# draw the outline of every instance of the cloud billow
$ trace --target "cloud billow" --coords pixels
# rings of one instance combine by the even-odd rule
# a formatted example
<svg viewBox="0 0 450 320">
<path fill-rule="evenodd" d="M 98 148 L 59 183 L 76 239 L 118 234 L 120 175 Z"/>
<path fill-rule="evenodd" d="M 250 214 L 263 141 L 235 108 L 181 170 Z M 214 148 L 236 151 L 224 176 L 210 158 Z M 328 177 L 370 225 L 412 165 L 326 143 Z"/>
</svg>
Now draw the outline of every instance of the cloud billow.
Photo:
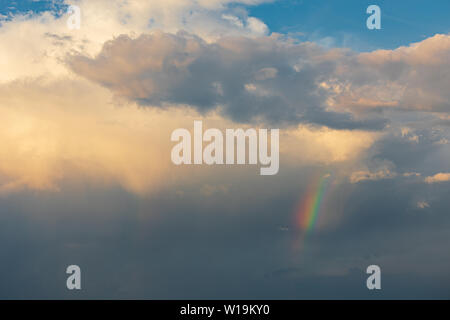
<svg viewBox="0 0 450 320">
<path fill-rule="evenodd" d="M 352 113 L 335 111 L 327 109 L 327 100 L 332 93 L 320 85 L 334 74 L 339 61 L 327 56 L 330 52 L 312 43 L 297 43 L 274 36 L 257 38 L 239 37 L 223 38 L 214 43 L 208 43 L 196 36 L 181 31 L 177 35 L 160 32 L 144 34 L 134 39 L 124 34 L 106 43 L 101 51 L 94 59 L 81 55 L 71 55 L 68 60 L 69 66 L 78 74 L 111 89 L 118 96 L 142 105 L 163 108 L 168 105 L 191 106 L 201 113 L 220 109 L 223 115 L 236 122 L 249 123 L 259 122 L 282 126 L 296 125 L 300 123 L 312 123 L 338 129 L 358 129 L 379 130 L 385 126 L 387 120 L 378 118 L 366 119 L 357 119 Z M 340 50 L 335 49 L 336 54 L 341 55 Z"/>
</svg>

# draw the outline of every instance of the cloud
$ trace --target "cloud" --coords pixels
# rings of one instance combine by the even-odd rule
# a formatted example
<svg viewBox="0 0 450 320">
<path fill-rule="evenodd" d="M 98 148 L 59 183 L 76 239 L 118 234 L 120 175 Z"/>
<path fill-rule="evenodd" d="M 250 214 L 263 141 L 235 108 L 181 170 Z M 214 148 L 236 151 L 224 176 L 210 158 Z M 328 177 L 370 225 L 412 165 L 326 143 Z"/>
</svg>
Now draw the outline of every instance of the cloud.
<svg viewBox="0 0 450 320">
<path fill-rule="evenodd" d="M 348 56 L 340 68 L 338 76 L 327 84 L 335 90 L 335 94 L 332 100 L 333 105 L 338 108 L 351 108 L 357 110 L 380 108 L 397 108 L 407 110 L 435 111 L 449 113 L 450 92 L 446 89 L 450 86 L 450 77 L 448 76 L 450 69 L 448 62 L 450 58 L 450 35 L 442 34 L 437 34 L 432 37 L 405 47 L 400 47 L 394 50 L 380 50 Z"/>
<path fill-rule="evenodd" d="M 119 107 L 110 103 L 112 97 L 108 91 L 85 81 L 61 79 L 43 80 L 45 79 L 14 82 L 0 87 L 0 115 L 5 122 L 0 129 L 0 155 L 3 160 L 0 163 L 0 193 L 8 193 L 20 191 L 24 189 L 58 191 L 63 184 L 69 182 L 77 183 L 88 181 L 99 186 L 118 185 L 132 192 L 140 194 L 163 187 L 170 167 L 170 146 L 164 136 L 170 137 L 170 127 L 179 125 L 178 121 L 184 116 L 164 113 L 154 114 L 149 110 L 145 111 L 135 108 L 130 113 L 127 106 Z M 164 128 L 153 126 L 154 121 L 165 124 Z"/>
<path fill-rule="evenodd" d="M 403 173 L 403 176 L 406 177 L 417 177 L 421 176 L 421 174 L 416 172 L 407 172 Z"/>
<path fill-rule="evenodd" d="M 430 206 L 428 202 L 424 201 L 420 201 L 417 203 L 417 207 L 421 209 L 429 208 Z"/>
<path fill-rule="evenodd" d="M 286 162 L 291 166 L 317 164 L 324 165 L 354 163 L 366 157 L 368 152 L 373 145 L 380 137 L 380 133 L 355 130 L 339 130 L 322 127 L 305 126 L 301 125 L 298 128 L 284 131 L 281 140 L 280 151 L 286 155 Z"/>
<path fill-rule="evenodd" d="M 401 129 L 401 136 L 407 139 L 408 141 L 412 142 L 419 143 L 419 136 L 413 133 L 411 129 L 406 127 L 402 128 Z"/>
<path fill-rule="evenodd" d="M 0 90 L 5 93 L 0 101 L 2 117 L 9 120 L 3 131 L 3 153 L 21 164 L 21 169 L 13 166 L 14 160 L 5 162 L 0 171 L 3 193 L 29 188 L 37 190 L 58 190 L 62 180 L 84 175 L 91 179 L 120 185 L 130 191 L 140 193 L 157 188 L 163 182 L 167 166 L 158 163 L 142 152 L 145 140 L 124 131 L 111 133 L 117 140 L 113 143 L 106 138 L 109 127 L 103 128 L 102 118 L 131 127 L 134 120 L 140 118 L 142 126 L 150 126 L 150 114 L 155 117 L 169 129 L 177 126 L 189 128 L 193 118 L 214 119 L 214 127 L 252 125 L 285 126 L 281 148 L 283 158 L 289 166 L 338 165 L 359 181 L 381 177 L 386 172 L 377 168 L 366 169 L 366 164 L 377 150 L 391 149 L 381 157 L 391 158 L 399 148 L 390 144 L 396 137 L 389 136 L 380 141 L 381 133 L 399 128 L 408 128 L 400 134 L 412 143 L 408 154 L 429 153 L 431 143 L 444 148 L 446 139 L 441 131 L 432 139 L 415 127 L 425 119 L 422 113 L 415 115 L 411 123 L 404 124 L 401 116 L 392 116 L 393 112 L 371 112 L 381 106 L 390 110 L 401 109 L 398 91 L 400 87 L 395 80 L 387 83 L 383 80 L 390 68 L 378 70 L 377 63 L 385 64 L 387 52 L 358 53 L 343 49 L 325 49 L 313 43 L 299 43 L 276 34 L 269 36 L 248 29 L 252 18 L 240 11 L 229 11 L 226 0 L 208 4 L 187 1 L 164 3 L 131 1 L 129 6 L 121 9 L 120 2 L 91 1 L 81 1 L 83 16 L 82 28 L 74 33 L 66 28 L 65 17 L 58 18 L 48 13 L 15 17 L 0 28 L 0 42 L 8 45 L 8 50 L 0 50 L 0 61 L 7 61 L 0 78 Z M 428 63 L 426 59 L 410 58 L 434 46 L 433 55 L 445 57 L 446 45 L 429 39 L 408 49 L 390 50 L 397 60 L 405 59 L 414 70 L 420 64 L 427 69 L 443 59 Z M 99 145 L 109 144 L 109 153 L 101 147 L 92 148 L 92 164 L 103 169 L 96 172 L 92 167 L 69 164 L 88 161 L 84 151 L 92 147 L 79 148 L 87 137 L 76 131 L 74 123 L 60 115 L 61 107 L 74 119 L 91 125 L 85 135 L 100 136 Z M 209 29 L 189 22 L 186 27 L 191 33 L 179 32 L 186 9 L 192 7 L 216 28 Z M 147 20 L 154 10 L 161 11 L 162 31 L 152 32 Z M 61 142 L 54 137 L 73 136 L 66 153 L 61 153 Z M 10 135 L 21 121 L 30 125 L 21 136 Z M 164 145 L 157 150 L 150 146 L 148 150 L 162 158 L 166 155 Z M 39 131 L 50 123 L 62 123 L 56 131 Z M 448 121 L 448 114 L 440 112 L 432 114 L 443 121 Z M 110 106 L 111 101 L 117 104 L 123 103 L 128 112 Z M 422 170 L 400 164 L 401 172 Z M 349 92 L 352 98 L 342 105 L 337 102 Z M 15 41 L 17 32 L 30 35 L 21 41 Z M 149 139 L 155 146 L 166 142 L 161 138 Z M 76 104 L 80 97 L 91 97 L 83 102 L 85 108 Z M 365 76 L 376 68 L 375 80 Z M 72 89 L 54 85 L 59 82 L 68 84 Z M 40 105 L 41 113 L 36 115 L 36 100 Z M 23 157 L 25 150 L 32 150 L 29 157 Z M 156 136 L 157 129 L 144 132 Z M 21 142 L 14 146 L 10 142 L 14 139 Z M 136 108 L 135 103 L 151 108 Z M 104 13 L 99 23 L 97 17 L 98 13 Z M 14 111 L 8 105 L 21 106 Z M 88 82 L 100 83 L 106 89 Z M 360 170 L 348 169 L 354 164 Z M 381 96 L 369 96 L 378 91 Z M 392 126 L 384 127 L 389 120 Z M 234 21 L 238 26 L 228 25 Z"/>
<path fill-rule="evenodd" d="M 448 139 L 444 138 L 441 139 L 435 142 L 435 144 L 440 145 L 446 145 L 450 143 L 450 141 Z"/>
<path fill-rule="evenodd" d="M 202 194 L 214 195 L 227 191 L 223 185 L 214 185 L 208 179 L 214 175 L 217 180 L 257 176 L 253 167 L 211 168 L 173 168 L 170 159 L 170 151 L 173 146 L 170 141 L 170 133 L 177 128 L 192 130 L 193 121 L 202 119 L 205 126 L 219 129 L 242 127 L 216 114 L 209 114 L 205 117 L 192 110 L 179 110 L 175 108 L 164 110 L 139 108 L 134 104 L 117 105 L 110 91 L 84 79 L 40 78 L 12 82 L 7 85 L 0 85 L 0 114 L 5 123 L 0 128 L 0 190 L 2 196 L 27 190 L 61 192 L 69 185 L 88 184 L 100 189 L 117 186 L 131 193 L 143 196 L 163 190 L 171 190 L 183 187 L 192 188 L 193 182 L 208 177 L 199 188 Z M 341 131 L 324 128 L 300 127 L 282 131 L 280 156 L 285 165 L 284 169 L 315 164 L 336 164 L 357 160 L 376 140 L 378 134 L 358 131 Z M 305 154 L 299 154 L 298 150 L 303 150 Z"/>
<path fill-rule="evenodd" d="M 381 50 L 365 53 L 358 53 L 343 49 L 328 49 L 309 42 L 297 43 L 274 34 L 268 37 L 221 37 L 208 42 L 196 35 L 183 32 L 172 34 L 161 32 L 155 32 L 134 38 L 124 35 L 107 42 L 94 58 L 79 53 L 68 58 L 69 66 L 78 74 L 109 88 L 118 95 L 146 106 L 163 107 L 167 103 L 191 106 L 202 112 L 218 109 L 234 121 L 252 123 L 260 121 L 280 125 L 311 123 L 338 129 L 353 129 L 382 130 L 389 121 L 376 111 L 382 109 L 415 110 L 448 113 L 450 97 L 446 88 L 450 85 L 447 75 L 445 59 L 450 57 L 450 35 L 436 35 L 421 42 L 393 50 Z M 417 142 L 421 137 L 405 132 L 405 136 L 412 142 Z M 225 15 L 226 21 L 241 21 Z"/>
<path fill-rule="evenodd" d="M 177 104 L 181 106 L 191 106 L 202 113 L 218 109 L 233 121 L 250 123 L 261 122 L 279 125 L 296 125 L 300 123 L 313 123 L 339 129 L 359 129 L 378 130 L 384 127 L 386 120 L 378 118 L 364 119 L 356 119 L 351 113 L 330 111 L 325 108 L 325 102 L 329 94 L 318 85 L 335 72 L 339 60 L 334 58 L 333 54 L 312 43 L 295 44 L 281 39 L 277 36 L 255 38 L 241 37 L 224 37 L 211 44 L 194 35 L 181 32 L 174 34 L 155 32 L 134 38 L 124 35 L 107 42 L 100 53 L 94 58 L 81 55 L 73 55 L 67 60 L 70 67 L 78 74 L 111 89 L 116 95 L 146 106 L 164 108 L 166 104 Z"/>
<path fill-rule="evenodd" d="M 248 37 L 261 36 L 265 32 L 262 21 L 248 15 L 245 10 L 229 8 L 229 3 L 254 5 L 266 1 L 254 0 L 210 0 L 206 1 L 186 0 L 173 0 L 169 1 L 149 0 L 145 1 L 135 0 L 79 0 L 75 2 L 65 1 L 65 4 L 74 4 L 81 8 L 81 28 L 72 30 L 67 27 L 67 21 L 71 15 L 66 12 L 59 12 L 45 11 L 37 13 L 30 12 L 24 13 L 16 13 L 0 24 L 0 43 L 7 44 L 7 50 L 0 50 L 0 67 L 3 71 L 0 75 L 0 82 L 14 80 L 23 77 L 35 77 L 43 74 L 62 75 L 67 75 L 67 69 L 61 62 L 64 56 L 73 51 L 81 52 L 87 55 L 96 55 L 105 42 L 122 34 L 137 35 L 156 29 L 174 33 L 180 30 L 185 30 L 200 36 L 204 39 L 211 40 L 227 35 L 243 35 Z M 221 16 L 225 13 L 231 15 L 242 22 L 242 26 L 233 25 Z M 18 41 L 17 34 L 25 35 Z"/>
<path fill-rule="evenodd" d="M 428 184 L 444 182 L 450 181 L 450 173 L 439 173 L 432 176 L 429 176 L 425 178 L 425 182 L 430 183 Z"/>
<path fill-rule="evenodd" d="M 375 181 L 385 179 L 389 179 L 394 178 L 397 174 L 393 172 L 387 168 L 382 169 L 375 172 L 365 171 L 357 171 L 352 173 L 350 177 L 350 182 L 353 183 L 358 183 L 358 182 L 370 180 Z"/>
<path fill-rule="evenodd" d="M 160 107 L 166 104 L 188 105 L 203 113 L 218 108 L 222 110 L 224 115 L 237 122 L 254 122 L 263 121 L 276 125 L 295 125 L 301 123 L 311 123 L 336 129 L 348 129 L 381 130 L 391 120 L 372 110 L 387 109 L 418 110 L 448 112 L 448 80 L 445 63 L 449 50 L 449 35 L 437 35 L 418 43 L 392 50 L 379 50 L 362 54 L 343 49 L 325 49 L 311 43 L 295 44 L 278 36 L 264 37 L 268 32 L 266 27 L 241 9 L 228 8 L 229 1 L 200 2 L 196 1 L 145 2 L 129 1 L 126 7 L 121 1 L 79 1 L 83 14 L 82 28 L 76 32 L 66 29 L 66 16 L 56 17 L 48 13 L 20 16 L 6 22 L 0 30 L 0 39 L 13 45 L 0 53 L 0 61 L 8 61 L 8 66 L 0 77 L 1 81 L 50 73 L 67 75 L 68 71 L 60 61 L 69 53 L 79 52 L 69 63 L 76 72 L 113 90 L 118 95 L 145 105 Z M 130 50 L 140 50 L 151 57 L 150 48 L 168 43 L 171 35 L 179 43 L 162 51 L 168 61 L 173 61 L 173 55 L 179 58 L 187 51 L 194 60 L 182 66 L 175 66 L 169 73 L 167 68 L 147 70 L 146 60 L 141 57 L 138 61 L 142 69 L 111 66 L 116 58 L 124 62 L 136 57 Z M 163 30 L 163 36 L 136 36 L 156 28 Z M 17 30 L 29 35 L 24 41 L 13 41 Z M 109 83 L 100 78 L 109 72 L 101 66 L 110 68 L 111 79 Z M 198 46 L 198 50 L 183 47 L 183 41 Z M 129 83 L 121 83 L 120 76 L 128 76 Z M 97 76 L 86 70 L 88 67 L 99 72 Z M 260 1 L 243 1 L 247 4 L 256 4 Z M 175 34 L 180 30 L 186 30 L 191 33 Z M 101 55 L 115 54 L 106 59 Z M 411 137 L 411 141 L 417 141 L 417 137 Z M 30 47 L 34 53 L 30 57 Z"/>
</svg>

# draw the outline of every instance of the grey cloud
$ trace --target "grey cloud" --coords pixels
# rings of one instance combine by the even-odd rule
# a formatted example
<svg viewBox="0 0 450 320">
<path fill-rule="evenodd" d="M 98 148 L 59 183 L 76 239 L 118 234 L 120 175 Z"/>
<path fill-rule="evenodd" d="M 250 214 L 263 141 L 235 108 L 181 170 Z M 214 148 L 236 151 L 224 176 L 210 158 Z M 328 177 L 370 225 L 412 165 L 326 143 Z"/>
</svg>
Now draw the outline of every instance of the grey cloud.
<svg viewBox="0 0 450 320">
<path fill-rule="evenodd" d="M 232 184 L 229 193 L 206 199 L 194 193 L 180 199 L 173 190 L 142 199 L 115 188 L 101 191 L 84 186 L 77 188 L 64 186 L 59 193 L 37 194 L 29 192 L 7 198 L 0 204 L 0 252 L 4 258 L 0 268 L 0 298 L 90 298 L 217 299 L 382 298 L 448 298 L 450 293 L 448 285 L 450 260 L 448 249 L 450 218 L 447 214 L 449 185 L 439 188 L 425 184 L 413 184 L 405 180 L 387 180 L 362 184 L 347 198 L 341 195 L 352 186 L 342 185 L 327 197 L 328 204 L 321 213 L 326 219 L 336 216 L 338 207 L 344 207 L 338 224 L 326 229 L 315 228 L 308 236 L 305 251 L 299 252 L 291 249 L 301 234 L 293 223 L 294 210 L 300 196 L 307 191 L 308 174 L 292 170 L 277 181 L 271 180 L 255 189 L 256 178 Z M 80 264 L 83 273 L 82 292 L 70 292 L 65 287 L 65 266 L 74 263 Z M 365 287 L 365 268 L 372 263 L 382 267 L 383 290 L 375 295 Z M 432 188 L 438 197 L 433 200 L 430 215 L 415 208 L 417 197 Z M 289 225 L 289 232 L 279 232 L 278 225 Z"/>
<path fill-rule="evenodd" d="M 295 125 L 301 123 L 312 123 L 340 129 L 365 129 L 380 130 L 386 125 L 386 119 L 376 118 L 360 119 L 350 113 L 327 110 L 326 101 L 331 94 L 319 85 L 335 73 L 338 60 L 326 57 L 330 52 L 312 43 L 304 43 L 296 44 L 273 36 L 254 39 L 241 37 L 233 38 L 223 38 L 214 43 L 208 43 L 197 37 L 186 33 L 170 34 L 158 32 L 152 34 L 142 35 L 135 39 L 123 35 L 106 43 L 99 55 L 94 58 L 78 55 L 68 57 L 68 63 L 75 72 L 91 80 L 110 88 L 114 93 L 144 106 L 163 107 L 169 104 L 192 106 L 203 113 L 220 108 L 224 115 L 237 122 L 261 122 L 280 125 Z M 340 51 L 336 49 L 336 54 L 340 55 Z"/>
</svg>

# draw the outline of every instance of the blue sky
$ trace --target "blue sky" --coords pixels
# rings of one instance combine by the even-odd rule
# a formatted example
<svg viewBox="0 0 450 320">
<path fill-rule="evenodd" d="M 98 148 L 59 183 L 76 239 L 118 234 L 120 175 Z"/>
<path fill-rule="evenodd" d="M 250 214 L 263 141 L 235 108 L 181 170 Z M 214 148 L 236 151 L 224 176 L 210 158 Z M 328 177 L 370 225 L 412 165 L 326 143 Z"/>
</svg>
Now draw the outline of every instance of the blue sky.
<svg viewBox="0 0 450 320">
<path fill-rule="evenodd" d="M 289 33 L 299 32 L 304 34 L 303 39 L 312 40 L 317 40 L 329 37 L 333 39 L 333 44 L 337 46 L 350 47 L 357 50 L 368 50 L 376 48 L 382 48 L 391 49 L 414 42 L 420 41 L 437 33 L 448 33 L 450 29 L 450 19 L 448 19 L 450 10 L 450 1 L 440 0 L 433 1 L 413 0 L 384 1 L 380 0 L 375 1 L 359 0 L 334 1 L 324 0 L 283 0 L 248 8 L 250 15 L 260 18 L 267 24 L 272 32 Z M 367 30 L 366 25 L 366 20 L 368 16 L 365 9 L 372 4 L 380 6 L 382 14 L 382 30 Z"/>
<path fill-rule="evenodd" d="M 48 1 L 48 0 L 43 1 L 29 0 L 0 0 L 0 13 L 5 15 L 10 13 L 13 14 L 21 12 L 26 12 L 30 11 L 39 12 L 49 10 L 54 10 L 59 8 L 62 3 L 61 0 Z"/>
</svg>

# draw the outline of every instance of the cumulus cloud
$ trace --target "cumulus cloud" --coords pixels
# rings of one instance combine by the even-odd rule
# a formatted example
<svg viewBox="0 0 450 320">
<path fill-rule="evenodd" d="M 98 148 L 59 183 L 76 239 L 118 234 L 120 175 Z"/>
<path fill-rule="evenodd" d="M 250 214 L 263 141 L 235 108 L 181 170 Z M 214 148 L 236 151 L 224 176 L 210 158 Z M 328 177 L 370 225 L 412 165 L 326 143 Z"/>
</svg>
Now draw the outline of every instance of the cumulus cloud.
<svg viewBox="0 0 450 320">
<path fill-rule="evenodd" d="M 173 34 L 155 32 L 134 38 L 124 35 L 106 43 L 99 54 L 94 57 L 81 54 L 71 56 L 68 63 L 76 73 L 110 88 L 118 95 L 147 106 L 161 107 L 166 103 L 192 106 L 203 113 L 220 107 L 223 113 L 234 121 L 249 122 L 261 121 L 286 124 L 313 123 L 339 129 L 362 129 L 381 130 L 388 120 L 371 111 L 382 109 L 415 110 L 448 113 L 450 97 L 446 89 L 450 84 L 446 62 L 450 56 L 450 35 L 438 35 L 407 47 L 401 47 L 395 50 L 381 50 L 365 53 L 357 53 L 343 49 L 327 49 L 312 43 L 296 43 L 276 35 L 268 37 L 223 37 L 207 42 L 198 36 L 183 32 Z M 420 137 L 405 131 L 405 136 L 412 142 L 417 142 Z M 225 15 L 225 20 L 241 25 L 234 17 Z"/>
<path fill-rule="evenodd" d="M 439 173 L 432 176 L 429 176 L 425 178 L 425 182 L 429 183 L 430 184 L 435 183 L 446 182 L 450 181 L 450 173 Z"/>
<path fill-rule="evenodd" d="M 8 66 L 0 77 L 0 81 L 49 73 L 67 76 L 67 69 L 59 62 L 70 52 L 79 52 L 69 60 L 69 65 L 79 74 L 108 87 L 117 95 L 143 104 L 161 107 L 165 104 L 189 105 L 204 113 L 217 108 L 234 121 L 245 122 L 264 121 L 273 124 L 289 124 L 312 123 L 336 129 L 358 129 L 381 130 L 389 120 L 370 112 L 383 108 L 448 112 L 448 79 L 446 70 L 449 51 L 449 35 L 437 35 L 418 43 L 392 50 L 381 50 L 359 54 L 348 50 L 324 49 L 311 43 L 296 44 L 276 36 L 266 37 L 267 27 L 260 21 L 247 15 L 244 10 L 230 9 L 226 0 L 208 2 L 184 0 L 167 2 L 153 1 L 129 1 L 125 7 L 121 1 L 82 1 L 77 2 L 83 13 L 82 28 L 74 33 L 66 28 L 66 17 L 55 17 L 49 14 L 19 16 L 5 23 L 0 30 L 0 39 L 13 45 L 0 53 L 0 61 L 8 61 Z M 12 41 L 17 31 L 30 35 L 20 42 Z M 137 36 L 156 28 L 165 32 Z M 157 68 L 151 64 L 158 60 L 167 62 Z M 247 4 L 255 4 L 261 1 L 240 1 Z M 419 137 L 411 136 L 410 140 L 415 143 Z M 174 34 L 180 30 L 191 32 Z"/>
<path fill-rule="evenodd" d="M 200 36 L 208 42 L 225 35 L 243 35 L 249 37 L 264 35 L 267 30 L 263 27 L 264 23 L 253 17 L 249 16 L 246 11 L 229 8 L 230 3 L 254 5 L 266 1 L 262 0 L 210 0 L 206 1 L 186 0 L 174 0 L 168 1 L 150 0 L 146 1 L 136 0 L 85 0 L 69 1 L 65 0 L 61 8 L 76 4 L 81 9 L 81 22 L 80 29 L 69 29 L 66 24 L 71 14 L 64 12 L 56 12 L 46 11 L 39 13 L 15 13 L 0 24 L 0 42 L 8 47 L 0 52 L 0 66 L 2 70 L 0 77 L 0 82 L 14 80 L 23 77 L 35 77 L 43 74 L 60 75 L 67 75 L 67 69 L 60 62 L 67 53 L 74 51 L 90 55 L 97 54 L 105 42 L 122 34 L 138 35 L 156 28 L 163 31 L 175 33 L 180 30 L 186 30 Z M 221 16 L 225 13 L 235 17 L 242 25 L 233 24 Z M 16 35 L 22 35 L 19 42 Z"/>
<path fill-rule="evenodd" d="M 357 119 L 350 113 L 327 110 L 325 104 L 328 94 L 319 84 L 334 74 L 338 63 L 333 54 L 312 43 L 295 44 L 290 41 L 285 41 L 276 36 L 258 38 L 228 37 L 222 38 L 213 43 L 208 43 L 194 35 L 180 32 L 175 35 L 161 32 L 157 32 L 150 34 L 144 34 L 135 39 L 125 35 L 107 42 L 100 53 L 94 58 L 81 55 L 73 55 L 67 60 L 70 67 L 78 74 L 109 88 L 118 95 L 147 106 L 163 107 L 167 104 L 189 105 L 204 113 L 219 108 L 225 116 L 239 122 L 255 122 L 260 121 L 273 124 L 286 124 L 313 123 L 339 129 L 382 129 L 386 123 L 385 119 Z"/>
<path fill-rule="evenodd" d="M 448 90 L 450 83 L 449 71 L 450 49 L 450 35 L 437 34 L 432 37 L 405 47 L 400 47 L 394 50 L 380 50 L 348 56 L 346 62 L 342 64 L 337 77 L 327 84 L 336 91 L 332 101 L 334 106 L 341 108 L 365 109 L 384 108 L 396 108 L 409 110 L 435 111 L 448 113 L 450 109 L 450 94 Z"/>
</svg>

